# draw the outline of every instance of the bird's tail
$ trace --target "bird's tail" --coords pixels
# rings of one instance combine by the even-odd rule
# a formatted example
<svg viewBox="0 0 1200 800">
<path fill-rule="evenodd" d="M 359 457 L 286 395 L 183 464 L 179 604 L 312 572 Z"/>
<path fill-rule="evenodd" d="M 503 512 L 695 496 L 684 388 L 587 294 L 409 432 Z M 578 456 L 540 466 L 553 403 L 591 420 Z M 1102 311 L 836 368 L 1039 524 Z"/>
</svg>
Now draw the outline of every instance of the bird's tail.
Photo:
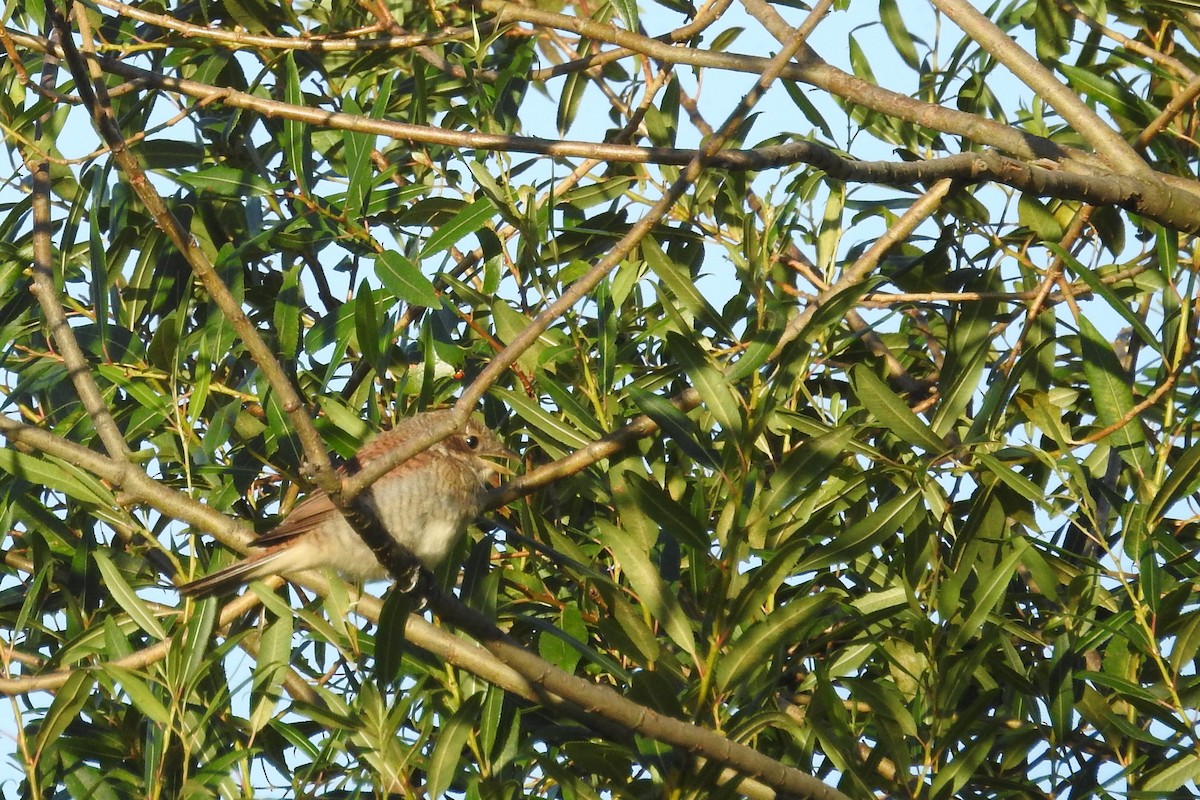
<svg viewBox="0 0 1200 800">
<path fill-rule="evenodd" d="M 228 593 L 253 580 L 283 571 L 274 564 L 286 555 L 288 548 L 278 548 L 257 553 L 228 567 L 196 580 L 177 586 L 180 595 L 201 598 Z"/>
</svg>

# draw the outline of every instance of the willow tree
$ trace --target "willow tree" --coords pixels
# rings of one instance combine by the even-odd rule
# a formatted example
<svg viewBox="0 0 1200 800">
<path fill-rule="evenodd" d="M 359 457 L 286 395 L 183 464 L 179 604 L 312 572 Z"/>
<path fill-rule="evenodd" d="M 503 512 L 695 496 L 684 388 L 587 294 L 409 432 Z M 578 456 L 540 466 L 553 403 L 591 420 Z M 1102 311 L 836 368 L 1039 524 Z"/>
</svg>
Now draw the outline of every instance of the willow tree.
<svg viewBox="0 0 1200 800">
<path fill-rule="evenodd" d="M 14 0 L 5 5 L 0 115 L 11 166 L 0 194 L 0 332 L 3 681 L 16 745 L 6 773 L 28 797 L 170 796 L 734 797 L 1186 796 L 1200 774 L 1197 734 L 1197 320 L 1198 14 L 1179 3 L 1017 2 L 982 13 L 965 1 L 770 4 L 765 0 L 556 4 L 81 0 L 64 6 Z M 316 487 L 348 509 L 371 475 L 331 469 L 370 435 L 423 408 L 455 408 L 430 441 L 481 412 L 525 461 L 440 575 L 415 573 L 404 552 L 379 551 L 401 581 L 356 587 L 326 573 L 257 582 L 238 596 L 185 601 L 172 586 L 221 567 Z M 382 545 L 370 515 L 350 515 L 367 540 Z"/>
</svg>

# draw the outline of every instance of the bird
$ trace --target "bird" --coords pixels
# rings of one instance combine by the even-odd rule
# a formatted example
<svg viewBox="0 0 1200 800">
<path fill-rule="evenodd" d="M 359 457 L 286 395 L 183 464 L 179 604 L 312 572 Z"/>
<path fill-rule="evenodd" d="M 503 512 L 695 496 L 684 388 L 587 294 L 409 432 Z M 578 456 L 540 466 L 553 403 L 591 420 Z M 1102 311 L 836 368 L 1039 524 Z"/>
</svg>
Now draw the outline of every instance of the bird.
<svg viewBox="0 0 1200 800">
<path fill-rule="evenodd" d="M 472 418 L 463 429 L 413 456 L 385 474 L 360 495 L 392 538 L 412 553 L 427 569 L 434 569 L 445 559 L 470 522 L 481 512 L 484 493 L 497 474 L 512 471 L 493 460 L 517 458 L 494 431 Z M 316 490 L 293 508 L 280 524 L 256 538 L 256 551 L 235 564 L 176 588 L 182 595 L 199 598 L 229 593 L 242 584 L 271 575 L 284 575 L 322 567 L 332 568 L 350 580 L 363 581 L 385 578 L 388 572 L 323 491 Z M 343 474 L 350 474 L 450 418 L 451 410 L 426 411 L 401 420 L 396 426 L 363 444 L 353 459 L 338 469 Z"/>
</svg>

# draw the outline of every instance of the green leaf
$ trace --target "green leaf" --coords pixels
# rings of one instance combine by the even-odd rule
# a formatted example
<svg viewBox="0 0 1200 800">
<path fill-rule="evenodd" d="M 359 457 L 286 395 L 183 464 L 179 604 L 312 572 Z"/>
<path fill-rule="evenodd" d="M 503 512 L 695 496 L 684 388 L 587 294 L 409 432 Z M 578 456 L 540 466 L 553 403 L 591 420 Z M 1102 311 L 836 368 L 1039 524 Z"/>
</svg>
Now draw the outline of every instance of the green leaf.
<svg viewBox="0 0 1200 800">
<path fill-rule="evenodd" d="M 1130 414 L 1135 404 L 1127 375 L 1112 347 L 1085 316 L 1080 316 L 1078 320 L 1080 330 L 1083 370 L 1091 390 L 1092 398 L 1096 406 L 1099 424 L 1104 427 L 1115 424 Z M 1124 461 L 1142 475 L 1147 475 L 1150 465 L 1150 458 L 1140 420 L 1135 415 L 1106 438 Z"/>
<path fill-rule="evenodd" d="M 450 787 L 457 773 L 465 744 L 479 717 L 484 697 L 482 692 L 470 696 L 441 726 L 438 732 L 437 741 L 429 761 L 427 794 L 428 798 L 442 798 Z"/>
<path fill-rule="evenodd" d="M 251 730 L 256 732 L 262 729 L 270 720 L 280 696 L 279 690 L 283 676 L 289 668 L 293 630 L 293 615 L 288 608 L 286 613 L 279 614 L 265 629 L 259 641 L 253 684 L 258 700 L 250 714 L 249 723 Z M 261 595 L 267 592 L 256 587 L 252 590 Z"/>
<path fill-rule="evenodd" d="M 596 522 L 602 544 L 612 552 L 615 561 L 625 574 L 644 607 L 673 641 L 694 658 L 696 657 L 696 645 L 688 619 L 674 594 L 668 588 L 647 554 L 628 533 L 603 519 L 597 519 Z"/>
<path fill-rule="evenodd" d="M 655 421 L 667 435 L 671 436 L 688 455 L 703 465 L 715 468 L 718 462 L 716 456 L 709 448 L 707 442 L 701 443 L 695 423 L 683 412 L 668 400 L 657 395 L 631 386 L 629 390 L 629 394 L 641 411 Z"/>
<path fill-rule="evenodd" d="M 484 227 L 484 223 L 493 218 L 498 210 L 491 199 L 484 197 L 464 206 L 428 238 L 421 250 L 421 258 L 423 259 L 450 248 L 466 236 Z"/>
<path fill-rule="evenodd" d="M 739 405 L 735 395 L 727 381 L 715 364 L 691 339 L 672 331 L 667 333 L 667 341 L 670 353 L 679 359 L 705 404 L 723 430 L 736 433 L 741 427 L 741 417 Z"/>
<path fill-rule="evenodd" d="M 648 236 L 641 241 L 639 246 L 647 263 L 660 280 L 669 296 L 686 310 L 714 328 L 719 334 L 732 341 L 737 341 L 737 337 L 707 300 L 696 285 L 694 277 L 684 268 L 672 260 L 656 240 Z"/>
<path fill-rule="evenodd" d="M 398 251 L 389 250 L 377 255 L 375 259 L 375 268 L 376 274 L 383 286 L 397 298 L 414 305 L 438 309 L 442 303 L 431 280 L 422 273 L 419 267 Z"/>
<path fill-rule="evenodd" d="M 382 328 L 379 310 L 375 302 L 374 295 L 369 285 L 364 280 L 360 285 L 355 298 L 354 311 L 355 329 L 359 347 L 365 361 L 376 368 L 380 366 L 381 351 L 379 345 L 380 332 Z"/>
<path fill-rule="evenodd" d="M 153 722 L 164 727 L 171 724 L 172 714 L 144 679 L 133 671 L 111 664 L 104 664 L 103 669 L 114 681 L 118 682 L 129 697 L 135 708 L 144 716 Z"/>
<path fill-rule="evenodd" d="M 717 663 L 717 687 L 724 691 L 730 690 L 757 668 L 769 666 L 777 648 L 794 640 L 799 631 L 825 615 L 837 594 L 833 592 L 823 592 L 819 594 L 800 597 L 774 610 L 763 620 L 754 624 L 733 642 L 728 651 Z"/>
<path fill-rule="evenodd" d="M 1068 251 L 1056 243 L 1048 242 L 1045 246 L 1068 265 L 1070 269 L 1086 282 L 1096 295 L 1102 299 L 1112 310 L 1116 312 L 1130 325 L 1139 342 L 1153 347 L 1161 353 L 1161 344 L 1142 319 L 1123 301 L 1114 292 L 1096 273 L 1077 259 Z"/>
<path fill-rule="evenodd" d="M 639 14 L 636 0 L 613 0 L 613 4 L 621 17 L 625 25 L 627 30 L 637 33 L 640 27 Z"/>
<path fill-rule="evenodd" d="M 1115 114 L 1135 123 L 1144 124 L 1158 115 L 1158 110 L 1125 87 L 1093 70 L 1074 66 L 1064 63 L 1058 63 L 1057 67 L 1067 78 L 1072 89 L 1098 102 Z"/>
<path fill-rule="evenodd" d="M 96 505 L 102 509 L 111 508 L 116 505 L 114 498 L 95 477 L 72 465 L 48 456 L 41 458 L 23 453 L 9 447 L 0 448 L 0 471 L 21 479 L 65 494 L 90 505 Z M 116 519 L 121 517 L 104 513 L 105 518 Z"/>
<path fill-rule="evenodd" d="M 782 462 L 771 476 L 764 491 L 759 494 L 756 505 L 764 516 L 771 517 L 779 514 L 803 492 L 828 476 L 830 469 L 840 458 L 847 448 L 854 435 L 854 429 L 849 426 L 841 426 L 828 433 L 810 438 L 784 457 Z"/>
<path fill-rule="evenodd" d="M 977 462 L 985 467 L 1002 482 L 1015 491 L 1022 497 L 1031 503 L 1049 510 L 1053 508 L 1046 496 L 1045 490 L 1005 463 L 991 454 L 976 451 L 974 457 Z"/>
<path fill-rule="evenodd" d="M 408 594 L 392 586 L 384 602 L 380 613 L 375 644 L 375 675 L 377 683 L 383 691 L 399 678 L 404 654 L 406 639 L 405 632 L 409 615 L 413 609 L 413 603 Z"/>
<path fill-rule="evenodd" d="M 867 55 L 855 36 L 851 34 L 848 39 L 850 64 L 855 75 L 870 84 L 879 85 L 874 75 Z"/>
<path fill-rule="evenodd" d="M 805 86 L 791 80 L 782 79 L 778 82 L 781 83 L 791 99 L 804 116 L 812 125 L 816 126 L 827 141 L 835 138 L 830 125 L 814 104 L 807 94 Z"/>
<path fill-rule="evenodd" d="M 512 409 L 522 421 L 567 447 L 578 449 L 589 444 L 590 440 L 574 427 L 553 415 L 521 393 L 503 389 L 493 389 L 492 393 L 502 398 Z"/>
<path fill-rule="evenodd" d="M 81 669 L 73 672 L 56 692 L 48 710 L 38 726 L 37 733 L 33 743 L 33 753 L 35 758 L 39 758 L 49 746 L 57 742 L 70 724 L 75 721 L 80 711 L 88 701 L 95 683 L 95 678 L 90 672 Z"/>
<path fill-rule="evenodd" d="M 879 9 L 881 21 L 894 48 L 908 67 L 914 70 L 920 70 L 919 58 L 914 44 L 915 38 L 906 27 L 902 17 L 896 0 L 880 0 Z"/>
<path fill-rule="evenodd" d="M 564 136 L 570 128 L 576 117 L 580 103 L 590 85 L 590 81 L 585 73 L 574 70 L 565 79 L 559 99 L 557 113 L 557 129 L 560 136 Z"/>
<path fill-rule="evenodd" d="M 1053 214 L 1040 199 L 1026 193 L 1021 193 L 1018 203 L 1018 220 L 1021 225 L 1027 227 L 1041 240 L 1048 245 L 1063 238 L 1064 232 L 1062 225 Z"/>
<path fill-rule="evenodd" d="M 344 206 L 346 216 L 351 219 L 361 218 L 372 187 L 372 170 L 371 153 L 374 147 L 375 137 L 365 132 L 346 130 L 341 130 L 345 155 L 347 184 Z M 352 96 L 346 94 L 343 99 L 345 113 L 362 116 L 362 110 Z M 392 78 L 389 72 L 384 80 L 390 83 Z"/>
<path fill-rule="evenodd" d="M 287 158 L 288 165 L 302 195 L 311 195 L 309 177 L 313 172 L 311 161 L 311 142 L 308 126 L 299 120 L 284 118 L 283 123 L 283 148 Z M 282 57 L 287 71 L 284 86 L 285 101 L 293 106 L 302 107 L 306 105 L 294 51 L 289 51 Z"/>
<path fill-rule="evenodd" d="M 877 420 L 903 441 L 921 448 L 931 454 L 940 454 L 947 449 L 945 443 L 865 364 L 859 363 L 851 369 L 851 384 L 858 399 Z"/>
<path fill-rule="evenodd" d="M 272 190 L 273 186 L 259 175 L 244 169 L 238 169 L 221 165 L 214 165 L 190 172 L 172 172 L 167 174 L 172 180 L 197 191 L 223 196 L 239 198 L 268 195 Z"/>
<path fill-rule="evenodd" d="M 633 472 L 625 473 L 626 490 L 636 506 L 651 515 L 663 529 L 675 536 L 681 543 L 704 550 L 712 546 L 706 526 L 679 502 L 674 499 L 662 488 L 648 479 Z"/>
<path fill-rule="evenodd" d="M 1183 450 L 1182 454 L 1172 466 L 1157 493 L 1149 505 L 1148 512 L 1148 519 L 1151 525 L 1157 525 L 1176 503 L 1191 495 L 1200 483 L 1200 447 L 1193 446 Z"/>
<path fill-rule="evenodd" d="M 283 281 L 273 309 L 273 319 L 278 339 L 278 351 L 288 360 L 296 358 L 300 340 L 301 316 L 302 308 L 300 282 L 300 266 L 296 265 L 283 270 Z"/>
<path fill-rule="evenodd" d="M 513 342 L 532 322 L 530 317 L 514 309 L 502 300 L 497 300 L 491 307 L 496 336 L 504 345 Z M 532 372 L 537 369 L 550 342 L 540 337 L 521 353 L 517 360 L 518 365 L 527 372 Z"/>
<path fill-rule="evenodd" d="M 543 659 L 569 673 L 574 671 L 581 657 L 582 642 L 571 641 L 567 634 L 557 628 L 549 627 L 541 631 L 538 637 L 538 652 Z M 578 609 L 573 612 L 578 616 Z"/>
<path fill-rule="evenodd" d="M 1160 793 L 1164 795 L 1176 792 L 1187 783 L 1200 780 L 1200 755 L 1193 753 L 1186 753 L 1157 769 L 1151 770 L 1139 787 L 1140 792 L 1151 793 Z"/>
<path fill-rule="evenodd" d="M 992 613 L 1005 594 L 1015 574 L 1015 568 L 1029 545 L 1024 539 L 1014 539 L 1012 548 L 999 563 L 989 568 L 977 561 L 975 567 L 979 582 L 965 607 L 971 611 L 952 640 L 951 647 L 956 649 L 963 646 L 966 642 L 980 634 L 988 615 Z"/>
<path fill-rule="evenodd" d="M 168 638 L 166 632 L 153 613 L 138 596 L 126 580 L 120 569 L 113 563 L 108 553 L 101 549 L 96 549 L 92 555 L 100 570 L 106 588 L 121 607 L 140 628 L 160 641 L 164 641 Z"/>
<path fill-rule="evenodd" d="M 911 489 L 886 502 L 844 531 L 834 534 L 834 538 L 828 543 L 816 546 L 795 568 L 795 573 L 800 574 L 838 564 L 849 563 L 859 556 L 898 532 L 903 524 L 919 504 L 922 494 L 918 489 Z"/>
</svg>

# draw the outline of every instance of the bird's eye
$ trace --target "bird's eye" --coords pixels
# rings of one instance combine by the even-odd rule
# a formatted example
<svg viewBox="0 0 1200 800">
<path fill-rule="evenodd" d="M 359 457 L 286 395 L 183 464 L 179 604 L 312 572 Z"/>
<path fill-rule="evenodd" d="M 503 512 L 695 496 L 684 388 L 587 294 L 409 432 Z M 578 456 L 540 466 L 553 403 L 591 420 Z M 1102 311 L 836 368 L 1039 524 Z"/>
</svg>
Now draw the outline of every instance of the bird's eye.
<svg viewBox="0 0 1200 800">
<path fill-rule="evenodd" d="M 479 437 L 474 435 L 467 435 L 464 440 L 468 447 L 472 450 L 477 449 L 480 443 Z"/>
</svg>

